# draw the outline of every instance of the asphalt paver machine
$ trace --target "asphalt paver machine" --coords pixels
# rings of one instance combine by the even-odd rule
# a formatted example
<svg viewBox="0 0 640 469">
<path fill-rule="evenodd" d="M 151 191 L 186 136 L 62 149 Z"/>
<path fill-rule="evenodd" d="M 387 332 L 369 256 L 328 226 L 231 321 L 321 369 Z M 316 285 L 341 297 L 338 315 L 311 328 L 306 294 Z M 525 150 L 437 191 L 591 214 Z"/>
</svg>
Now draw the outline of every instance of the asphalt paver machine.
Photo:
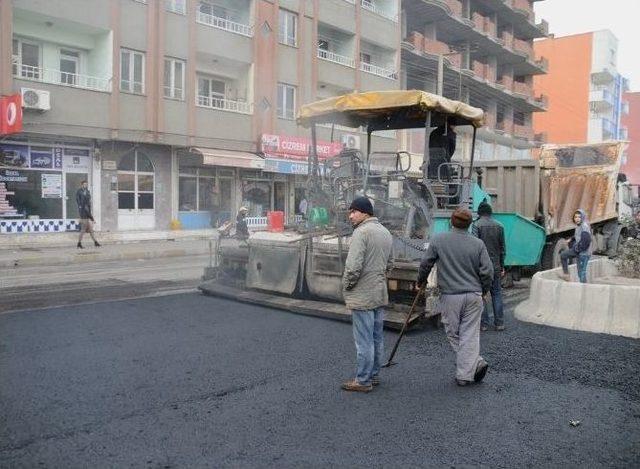
<svg viewBox="0 0 640 469">
<path fill-rule="evenodd" d="M 204 293 L 306 314 L 349 320 L 350 316 L 342 303 L 342 276 L 352 232 L 347 215 L 350 200 L 359 195 L 366 195 L 373 201 L 375 214 L 393 235 L 394 268 L 387 277 L 391 304 L 387 312 L 386 325 L 393 328 L 401 327 L 417 290 L 415 285 L 419 263 L 430 237 L 458 206 L 472 207 L 474 197 L 473 156 L 477 128 L 483 124 L 483 110 L 419 90 L 355 93 L 326 99 L 303 106 L 298 114 L 298 124 L 310 129 L 312 141 L 309 158 L 306 198 L 308 202 L 306 219 L 296 224 L 286 226 L 284 232 L 259 231 L 252 234 L 244 246 L 220 247 L 215 277 L 199 286 Z M 320 160 L 316 151 L 317 125 L 338 125 L 367 130 L 366 154 L 357 150 L 345 149 L 335 157 Z M 425 129 L 424 157 L 416 175 L 409 170 L 416 166 L 408 152 L 379 152 L 372 148 L 372 137 L 376 132 L 406 129 Z M 446 146 L 453 136 L 446 134 L 461 126 L 469 126 L 472 137 L 471 163 L 464 166 L 451 160 L 451 149 Z M 436 316 L 430 301 L 433 295 L 426 295 L 421 311 L 413 320 Z"/>
</svg>

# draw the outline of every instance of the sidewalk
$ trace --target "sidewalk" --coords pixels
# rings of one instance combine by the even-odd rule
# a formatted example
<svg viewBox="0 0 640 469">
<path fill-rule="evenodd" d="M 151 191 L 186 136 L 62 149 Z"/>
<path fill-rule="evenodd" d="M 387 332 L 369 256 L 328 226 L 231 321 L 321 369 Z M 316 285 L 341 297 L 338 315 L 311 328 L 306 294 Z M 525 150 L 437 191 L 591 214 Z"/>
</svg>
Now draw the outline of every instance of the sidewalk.
<svg viewBox="0 0 640 469">
<path fill-rule="evenodd" d="M 0 245 L 0 268 L 27 266 L 43 266 L 77 264 L 92 262 L 123 260 L 129 260 L 206 255 L 210 253 L 210 242 L 213 249 L 215 249 L 215 241 L 214 237 L 193 239 L 194 238 L 156 240 L 148 241 L 121 241 L 115 244 L 109 244 L 103 237 L 99 237 L 102 247 L 94 247 L 90 237 L 83 239 L 84 250 L 76 247 L 77 238 L 75 236 L 73 240 L 68 246 L 50 246 L 34 243 L 29 246 L 21 246 L 6 248 Z M 230 241 L 224 240 L 225 244 Z"/>
</svg>

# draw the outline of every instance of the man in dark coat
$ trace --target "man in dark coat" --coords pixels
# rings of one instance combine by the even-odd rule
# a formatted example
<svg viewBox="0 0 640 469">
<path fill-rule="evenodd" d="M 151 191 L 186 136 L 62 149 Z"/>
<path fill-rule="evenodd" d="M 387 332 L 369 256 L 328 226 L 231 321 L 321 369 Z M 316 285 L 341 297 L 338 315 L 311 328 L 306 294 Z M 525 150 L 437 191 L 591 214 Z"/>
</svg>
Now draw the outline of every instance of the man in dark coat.
<svg viewBox="0 0 640 469">
<path fill-rule="evenodd" d="M 477 211 L 480 218 L 474 224 L 472 230 L 473 234 L 483 241 L 486 247 L 494 267 L 494 275 L 490 291 L 493 314 L 494 324 L 497 331 L 502 331 L 505 329 L 504 322 L 503 305 L 501 285 L 501 279 L 504 275 L 504 261 L 506 253 L 504 230 L 502 225 L 492 218 L 492 207 L 484 200 L 479 206 Z M 490 326 L 490 322 L 488 308 L 488 302 L 485 301 L 482 317 L 482 321 L 481 330 L 486 331 Z"/>
<path fill-rule="evenodd" d="M 82 242 L 83 235 L 85 232 L 89 233 L 96 247 L 100 246 L 94 235 L 93 226 L 94 219 L 92 213 L 91 195 L 88 189 L 88 185 L 87 181 L 82 181 L 81 186 L 76 193 L 76 201 L 78 208 L 80 220 L 80 230 L 79 239 L 77 245 L 77 249 L 83 249 Z"/>
</svg>

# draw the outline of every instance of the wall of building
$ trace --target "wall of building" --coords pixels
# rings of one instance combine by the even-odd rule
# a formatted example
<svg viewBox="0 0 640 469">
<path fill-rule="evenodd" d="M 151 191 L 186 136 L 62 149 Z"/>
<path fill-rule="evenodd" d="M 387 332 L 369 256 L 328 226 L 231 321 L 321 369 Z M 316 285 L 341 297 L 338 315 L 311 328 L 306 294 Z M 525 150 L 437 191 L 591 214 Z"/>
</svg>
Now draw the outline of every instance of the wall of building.
<svg viewBox="0 0 640 469">
<path fill-rule="evenodd" d="M 548 143 L 581 143 L 587 141 L 589 120 L 589 103 L 590 81 L 592 66 L 592 55 L 593 33 L 587 33 L 578 35 L 559 38 L 551 38 L 535 41 L 534 46 L 536 57 L 545 56 L 549 62 L 548 74 L 535 76 L 533 81 L 535 94 L 544 94 L 548 96 L 549 104 L 547 112 L 533 114 L 533 124 L 535 133 L 546 133 Z"/>
<path fill-rule="evenodd" d="M 628 129 L 628 139 L 630 142 L 627 152 L 626 161 L 622 167 L 621 172 L 625 173 L 630 181 L 635 184 L 640 184 L 640 92 L 629 92 L 624 95 L 624 100 L 629 103 L 629 114 L 622 116 L 622 125 Z"/>
</svg>

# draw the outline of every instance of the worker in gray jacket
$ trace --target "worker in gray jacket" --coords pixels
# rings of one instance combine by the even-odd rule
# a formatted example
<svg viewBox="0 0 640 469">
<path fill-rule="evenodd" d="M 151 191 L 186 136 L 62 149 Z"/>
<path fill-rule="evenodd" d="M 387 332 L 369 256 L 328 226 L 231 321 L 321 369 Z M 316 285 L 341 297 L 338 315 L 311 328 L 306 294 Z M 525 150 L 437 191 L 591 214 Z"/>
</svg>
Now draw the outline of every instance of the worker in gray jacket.
<svg viewBox="0 0 640 469">
<path fill-rule="evenodd" d="M 367 197 L 356 197 L 349 207 L 349 219 L 355 229 L 350 243 L 343 276 L 343 297 L 347 307 L 352 312 L 352 324 L 357 356 L 357 366 L 355 378 L 344 383 L 341 388 L 347 391 L 368 392 L 379 383 L 378 374 L 384 357 L 383 336 L 384 306 L 388 305 L 388 295 L 386 274 L 391 270 L 393 262 L 392 255 L 392 236 L 374 215 L 372 203 Z"/>
<path fill-rule="evenodd" d="M 448 339 L 456 354 L 456 383 L 462 386 L 482 381 L 488 368 L 488 364 L 480 355 L 480 322 L 483 309 L 483 297 L 490 289 L 493 279 L 493 266 L 484 243 L 467 231 L 472 221 L 472 214 L 468 209 L 457 208 L 451 216 L 451 231 L 433 236 L 419 268 L 418 285 L 424 286 L 432 269 L 437 264 L 437 282 L 441 293 L 437 309 L 441 316 Z"/>
</svg>

